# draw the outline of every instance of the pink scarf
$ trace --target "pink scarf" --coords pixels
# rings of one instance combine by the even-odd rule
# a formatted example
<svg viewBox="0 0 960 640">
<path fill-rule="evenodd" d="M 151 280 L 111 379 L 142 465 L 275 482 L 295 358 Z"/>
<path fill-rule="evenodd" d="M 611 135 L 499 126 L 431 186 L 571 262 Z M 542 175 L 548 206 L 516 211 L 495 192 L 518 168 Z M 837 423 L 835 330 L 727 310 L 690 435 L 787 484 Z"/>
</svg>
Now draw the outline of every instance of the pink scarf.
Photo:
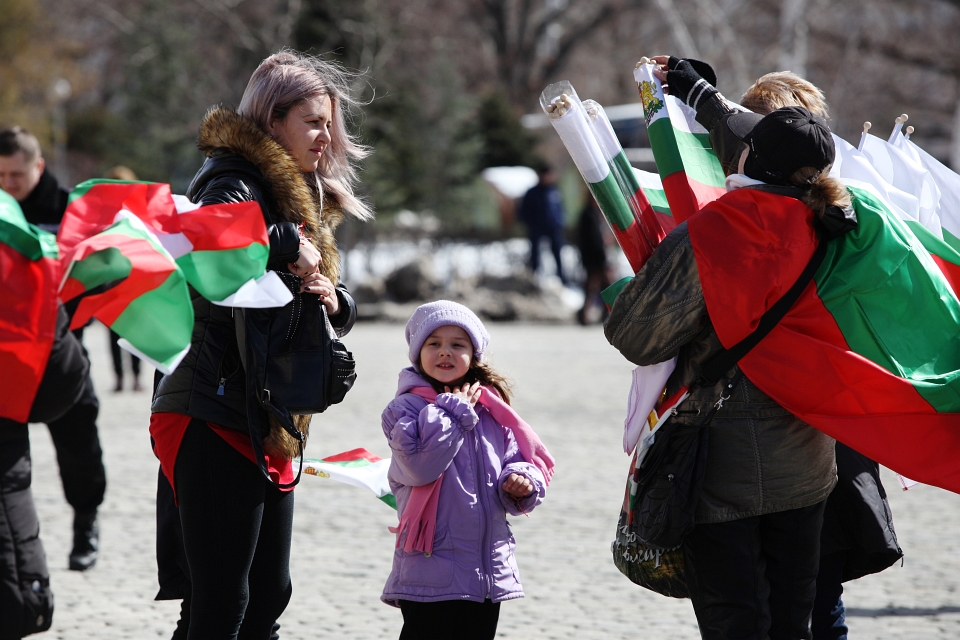
<svg viewBox="0 0 960 640">
<path fill-rule="evenodd" d="M 388 529 L 397 535 L 397 547 L 403 531 L 408 532 L 403 548 L 407 552 L 418 551 L 432 554 L 436 527 L 439 496 L 443 473 L 438 479 L 428 484 L 413 487 L 397 527 Z M 525 460 L 535 465 L 543 474 L 548 486 L 554 472 L 554 460 L 532 428 L 491 388 L 484 386 L 479 401 L 488 411 L 497 423 L 511 430 L 518 445 L 520 453 Z M 431 402 L 435 402 L 438 393 L 431 387 L 416 387 L 409 391 Z"/>
</svg>

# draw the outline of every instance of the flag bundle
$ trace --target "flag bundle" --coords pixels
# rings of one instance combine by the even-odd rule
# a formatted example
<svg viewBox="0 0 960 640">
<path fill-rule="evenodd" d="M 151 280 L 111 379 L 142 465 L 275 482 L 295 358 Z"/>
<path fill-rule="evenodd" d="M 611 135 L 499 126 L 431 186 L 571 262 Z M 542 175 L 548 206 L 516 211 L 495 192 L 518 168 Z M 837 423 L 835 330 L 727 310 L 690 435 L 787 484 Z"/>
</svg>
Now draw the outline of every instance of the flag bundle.
<svg viewBox="0 0 960 640">
<path fill-rule="evenodd" d="M 567 149 L 604 215 L 634 272 L 639 271 L 665 233 L 651 204 L 644 195 L 601 107 L 591 100 L 592 118 L 569 82 L 563 81 L 548 86 L 541 94 L 540 103 Z"/>
<path fill-rule="evenodd" d="M 105 284 L 107 290 L 88 294 L 79 304 L 71 325 L 78 328 L 95 316 L 121 336 L 121 346 L 150 362 L 165 374 L 173 370 L 189 350 L 194 319 L 188 284 L 202 296 L 218 304 L 241 307 L 270 307 L 286 305 L 292 295 L 272 272 L 264 276 L 269 250 L 269 241 L 258 203 L 248 202 L 199 207 L 181 196 L 173 196 L 167 184 L 92 179 L 77 186 L 71 195 L 58 235 L 63 273 L 59 294 L 65 301 Z"/>
<path fill-rule="evenodd" d="M 708 131 L 696 121 L 694 111 L 672 96 L 664 94 L 661 83 L 653 74 L 655 64 L 640 62 L 634 72 L 643 109 L 652 151 L 673 218 L 678 223 L 687 219 L 707 203 L 723 195 L 725 178 L 719 161 L 710 144 Z"/>
<path fill-rule="evenodd" d="M 0 390 L 0 417 L 26 423 L 53 346 L 57 314 L 57 286 L 59 282 L 59 252 L 53 235 L 27 223 L 18 203 L 12 196 L 0 189 Z"/>
</svg>

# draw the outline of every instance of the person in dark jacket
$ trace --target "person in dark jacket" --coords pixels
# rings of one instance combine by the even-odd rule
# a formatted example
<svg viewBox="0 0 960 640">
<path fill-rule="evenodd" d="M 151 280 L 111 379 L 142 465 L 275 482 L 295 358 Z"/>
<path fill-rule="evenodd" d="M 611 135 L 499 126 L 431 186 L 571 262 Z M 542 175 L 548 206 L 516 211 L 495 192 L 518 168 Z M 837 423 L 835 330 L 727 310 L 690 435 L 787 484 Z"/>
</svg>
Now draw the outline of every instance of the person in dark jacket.
<svg viewBox="0 0 960 640">
<path fill-rule="evenodd" d="M 812 620 L 813 640 L 847 640 L 842 583 L 884 570 L 903 556 L 894 528 L 892 514 L 876 462 L 838 442 L 836 448 L 838 483 L 826 503 L 821 539 L 820 558 Z M 782 107 L 800 106 L 824 118 L 828 118 L 828 106 L 822 91 L 810 82 L 788 71 L 767 73 L 749 87 L 740 98 L 740 105 L 762 116 Z M 711 139 L 723 140 L 722 121 L 733 109 L 727 106 L 713 86 L 715 76 L 703 88 L 698 101 L 698 120 L 711 131 Z M 671 79 L 679 96 L 690 95 L 689 89 L 702 79 L 691 62 L 658 57 L 667 72 L 661 71 L 664 80 Z"/>
<path fill-rule="evenodd" d="M 0 639 L 17 639 L 49 629 L 52 623 L 54 604 L 45 554 L 39 534 L 39 523 L 31 491 L 32 469 L 28 424 L 0 416 Z M 69 318 L 62 305 L 58 304 L 55 335 L 52 348 L 30 410 L 29 421 L 51 423 L 64 415 L 84 394 L 89 378 L 89 364 L 84 349 L 69 329 Z"/>
<path fill-rule="evenodd" d="M 562 266 L 561 251 L 565 244 L 564 229 L 564 221 L 565 215 L 559 190 L 556 185 L 556 174 L 551 166 L 545 163 L 536 168 L 539 179 L 538 184 L 527 191 L 521 202 L 518 216 L 527 228 L 530 245 L 530 268 L 535 274 L 540 268 L 541 239 L 545 238 L 549 239 L 553 256 L 556 263 L 557 274 L 563 284 L 568 282 Z"/>
<path fill-rule="evenodd" d="M 590 324 L 590 312 L 597 304 L 601 307 L 602 319 L 606 319 L 607 311 L 606 306 L 600 298 L 600 293 L 612 284 L 611 269 L 606 253 L 607 242 L 604 232 L 604 218 L 593 196 L 589 195 L 577 224 L 577 244 L 581 257 L 581 263 L 586 273 L 584 285 L 584 302 L 582 307 L 577 313 L 577 320 L 582 325 Z"/>
<path fill-rule="evenodd" d="M 94 389 L 92 379 L 88 378 L 81 398 L 62 416 L 47 423 L 55 448 L 66 499 L 74 510 L 73 546 L 69 556 L 70 570 L 84 571 L 94 566 L 99 556 L 99 527 L 96 513 L 105 496 L 106 476 L 96 422 L 99 412 L 99 402 Z M 56 232 L 67 205 L 68 193 L 46 169 L 37 138 L 19 126 L 0 130 L 0 186 L 17 200 L 28 222 L 48 231 Z M 68 313 L 76 309 L 79 298 L 67 305 Z M 83 328 L 74 331 L 77 339 L 82 339 Z"/>
<path fill-rule="evenodd" d="M 245 370 L 245 363 L 266 357 L 263 323 L 284 312 L 294 315 L 319 297 L 339 335 L 347 334 L 356 319 L 356 305 L 339 280 L 339 261 L 333 233 L 346 213 L 365 220 L 372 212 L 352 194 L 356 174 L 351 161 L 366 155 L 345 130 L 344 113 L 349 97 L 345 72 L 335 65 L 296 52 L 282 52 L 265 59 L 250 78 L 238 111 L 212 107 L 202 122 L 197 146 L 208 156 L 186 193 L 198 205 L 253 201 L 260 205 L 271 241 L 268 265 L 290 287 L 295 299 L 285 309 L 235 309 L 214 305 L 192 290 L 196 321 L 190 351 L 176 369 L 157 382 L 149 427 L 161 465 L 157 505 L 157 554 L 161 599 L 184 598 L 175 638 L 268 638 L 292 595 L 289 567 L 293 509 L 293 457 L 301 454 L 311 416 L 293 416 L 292 427 L 264 409 L 261 382 Z M 267 471 L 262 473 L 254 447 L 261 436 Z"/>
<path fill-rule="evenodd" d="M 675 422 L 697 426 L 711 407 L 719 407 L 709 425 L 709 446 L 701 492 L 695 510 L 695 527 L 682 543 L 685 579 L 703 639 L 751 638 L 809 638 L 820 547 L 820 533 L 825 500 L 837 482 L 833 439 L 801 421 L 764 393 L 735 366 L 714 384 L 697 384 L 702 368 L 723 349 L 708 310 L 687 222 L 672 230 L 616 300 L 604 329 L 607 339 L 626 357 L 637 365 L 652 365 L 678 356 L 676 369 L 667 382 L 667 398 L 689 386 L 689 395 L 678 407 Z M 766 210 L 776 215 L 809 216 L 811 220 L 846 216 L 845 188 L 826 174 L 835 154 L 827 123 L 803 109 L 782 109 L 763 117 L 748 112 L 731 116 L 726 124 L 742 143 L 735 172 L 727 176 L 727 193 L 696 215 L 725 216 L 724 211 L 734 209 L 745 224 L 764 224 Z M 697 252 L 736 256 L 737 246 L 729 246 L 726 237 L 698 237 Z"/>
</svg>

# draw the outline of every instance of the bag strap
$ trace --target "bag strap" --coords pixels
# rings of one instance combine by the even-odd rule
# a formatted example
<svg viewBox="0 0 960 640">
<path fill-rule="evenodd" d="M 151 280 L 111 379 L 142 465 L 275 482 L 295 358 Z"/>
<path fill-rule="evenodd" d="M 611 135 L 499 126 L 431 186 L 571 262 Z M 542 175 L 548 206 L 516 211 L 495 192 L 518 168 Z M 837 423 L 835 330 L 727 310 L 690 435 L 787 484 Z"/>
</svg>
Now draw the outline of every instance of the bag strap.
<svg viewBox="0 0 960 640">
<path fill-rule="evenodd" d="M 705 364 L 696 383 L 697 386 L 713 386 L 776 326 L 795 303 L 807 286 L 824 260 L 828 242 L 821 239 L 813 255 L 795 283 L 761 318 L 756 328 L 753 332 L 731 348 L 723 350 Z"/>
</svg>

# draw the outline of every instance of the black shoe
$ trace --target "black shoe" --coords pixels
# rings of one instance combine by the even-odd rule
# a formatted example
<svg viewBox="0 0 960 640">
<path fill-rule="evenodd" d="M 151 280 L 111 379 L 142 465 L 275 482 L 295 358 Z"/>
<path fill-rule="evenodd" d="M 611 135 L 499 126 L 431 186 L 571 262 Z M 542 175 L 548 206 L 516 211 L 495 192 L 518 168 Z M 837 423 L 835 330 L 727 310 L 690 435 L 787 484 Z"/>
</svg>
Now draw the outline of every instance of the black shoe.
<svg viewBox="0 0 960 640">
<path fill-rule="evenodd" d="M 75 571 L 86 571 L 94 566 L 98 558 L 99 538 L 99 529 L 95 511 L 88 513 L 76 513 L 74 521 L 74 531 L 73 548 L 69 556 L 69 569 Z"/>
</svg>

